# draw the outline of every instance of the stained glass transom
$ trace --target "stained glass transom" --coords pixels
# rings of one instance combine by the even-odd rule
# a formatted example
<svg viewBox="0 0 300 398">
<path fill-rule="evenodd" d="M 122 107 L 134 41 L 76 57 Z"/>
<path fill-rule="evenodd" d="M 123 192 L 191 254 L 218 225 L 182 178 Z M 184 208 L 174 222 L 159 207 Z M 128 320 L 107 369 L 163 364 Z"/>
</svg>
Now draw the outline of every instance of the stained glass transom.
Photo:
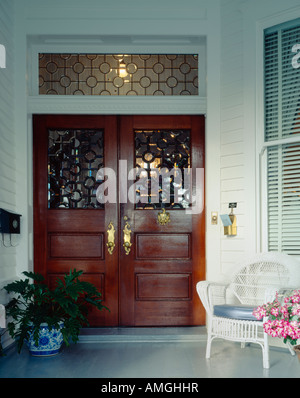
<svg viewBox="0 0 300 398">
<path fill-rule="evenodd" d="M 96 191 L 101 181 L 96 180 L 97 171 L 104 166 L 103 153 L 103 131 L 99 130 L 49 130 L 48 143 L 48 208 L 103 208 L 103 204 L 99 203 L 96 198 Z"/>
<path fill-rule="evenodd" d="M 190 143 L 190 130 L 139 130 L 135 132 L 135 159 L 137 171 L 136 194 L 136 209 L 184 209 L 190 207 L 190 188 L 191 166 Z"/>
<path fill-rule="evenodd" d="M 39 94 L 44 95 L 149 95 L 198 95 L 198 56 L 190 54 L 175 54 L 137 55 L 133 54 L 129 55 L 79 54 L 54 54 L 44 53 L 39 55 Z"/>
</svg>

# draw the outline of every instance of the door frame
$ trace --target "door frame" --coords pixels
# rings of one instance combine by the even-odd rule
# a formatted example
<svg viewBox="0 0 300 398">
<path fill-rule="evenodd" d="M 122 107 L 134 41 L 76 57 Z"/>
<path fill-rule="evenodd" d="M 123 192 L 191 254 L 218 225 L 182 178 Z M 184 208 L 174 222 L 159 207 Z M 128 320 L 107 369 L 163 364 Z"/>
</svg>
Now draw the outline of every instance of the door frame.
<svg viewBox="0 0 300 398">
<path fill-rule="evenodd" d="M 200 269 L 199 274 L 201 275 L 201 279 L 205 279 L 206 267 L 206 241 L 205 237 L 206 233 L 205 222 L 205 215 L 204 218 L 204 222 L 199 232 L 199 226 L 197 226 L 198 229 L 196 234 L 197 240 L 204 242 L 204 248 L 201 253 L 204 253 L 204 257 L 199 264 Z M 120 235 L 121 231 L 121 210 L 120 205 L 117 210 L 118 226 L 119 224 L 118 232 Z M 120 143 L 118 139 L 117 144 L 117 156 L 119 160 L 119 147 Z M 36 229 L 35 222 L 33 224 L 34 231 L 33 229 L 33 235 L 35 235 L 35 227 Z M 203 147 L 204 159 L 205 157 L 205 143 Z M 119 324 L 120 322 L 120 311 L 118 316 L 119 320 Z M 195 291 L 194 286 L 192 286 L 192 291 Z M 86 115 L 82 114 L 79 116 L 88 116 L 90 115 Z M 33 247 L 33 253 L 35 253 L 35 247 Z M 38 173 L 35 177 L 35 179 L 38 178 Z M 205 132 L 205 122 L 204 124 L 204 134 Z M 120 134 L 120 129 L 118 129 L 118 134 Z M 205 191 L 205 181 L 204 183 L 204 193 Z M 34 127 L 32 123 L 32 132 Z M 204 135 L 204 144 L 205 142 L 205 133 Z M 150 116 L 157 116 L 155 115 L 147 115 Z M 34 170 L 34 166 L 32 170 L 33 172 Z M 35 211 L 34 211 L 34 213 L 39 213 Z M 48 115 L 52 115 L 51 113 Z M 100 115 L 98 116 L 102 116 L 104 115 Z M 34 152 L 34 148 L 33 146 L 33 150 Z M 195 242 L 193 242 L 194 246 Z M 34 263 L 34 259 L 33 257 L 33 261 Z M 119 289 L 120 291 L 120 287 L 119 285 Z M 34 198 L 36 195 L 35 193 Z M 199 115 L 202 116 L 204 115 Z M 120 302 L 119 305 L 120 307 Z"/>
<path fill-rule="evenodd" d="M 66 44 L 62 38 L 59 44 L 50 44 L 37 37 L 32 36 L 29 40 L 27 47 L 31 60 L 28 65 L 28 76 L 29 76 L 27 101 L 28 133 L 29 178 L 28 191 L 29 196 L 28 217 L 29 221 L 28 230 L 33 226 L 33 168 L 32 163 L 33 151 L 32 142 L 33 114 L 103 115 L 128 115 L 132 114 L 163 115 L 193 115 L 206 116 L 207 108 L 207 95 L 183 96 L 83 96 L 66 96 L 38 95 L 38 53 L 57 52 L 70 52 L 78 53 L 87 51 L 86 45 L 77 45 L 75 38 L 73 43 Z M 103 53 L 149 53 L 149 39 L 154 41 L 151 45 L 151 52 L 159 54 L 178 53 L 190 53 L 199 55 L 199 71 L 202 75 L 202 83 L 206 81 L 206 62 L 200 64 L 200 59 L 206 61 L 206 38 L 200 34 L 196 40 L 194 35 L 189 43 L 189 37 L 185 37 L 186 44 L 175 39 L 167 43 L 161 38 L 161 43 L 157 43 L 157 38 L 150 36 L 147 40 L 147 44 L 137 45 L 131 42 L 119 45 L 116 41 L 111 52 L 111 43 L 100 46 Z M 30 233 L 28 240 L 29 267 L 34 268 L 34 261 L 33 256 L 34 250 L 33 233 Z M 99 52 L 99 45 L 88 43 L 88 52 L 95 53 Z M 218 132 L 217 127 L 213 131 Z M 205 174 L 207 169 L 205 165 Z"/>
</svg>

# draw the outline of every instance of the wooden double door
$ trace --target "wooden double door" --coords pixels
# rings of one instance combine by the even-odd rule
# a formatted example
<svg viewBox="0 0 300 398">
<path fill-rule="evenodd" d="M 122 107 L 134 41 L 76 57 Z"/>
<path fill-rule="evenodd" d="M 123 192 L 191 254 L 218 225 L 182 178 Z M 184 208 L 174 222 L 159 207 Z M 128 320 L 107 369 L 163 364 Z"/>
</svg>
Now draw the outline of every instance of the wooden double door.
<svg viewBox="0 0 300 398">
<path fill-rule="evenodd" d="M 104 303 L 111 311 L 91 311 L 90 326 L 177 326 L 200 325 L 205 323 L 205 313 L 196 293 L 195 284 L 205 276 L 205 230 L 204 199 L 204 116 L 157 116 L 33 115 L 34 228 L 34 270 L 43 274 L 49 286 L 54 286 L 56 278 L 74 268 L 84 271 L 83 278 L 95 284 L 102 292 Z"/>
</svg>

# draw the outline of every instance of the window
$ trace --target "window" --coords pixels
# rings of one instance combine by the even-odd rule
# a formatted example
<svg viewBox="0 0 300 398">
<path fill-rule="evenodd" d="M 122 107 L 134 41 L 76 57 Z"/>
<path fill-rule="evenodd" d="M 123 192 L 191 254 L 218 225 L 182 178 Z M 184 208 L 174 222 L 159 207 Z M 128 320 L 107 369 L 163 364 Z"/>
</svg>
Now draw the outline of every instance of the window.
<svg viewBox="0 0 300 398">
<path fill-rule="evenodd" d="M 142 185 L 136 193 L 138 201 L 136 208 L 144 209 L 149 208 L 159 209 L 163 207 L 167 209 L 181 209 L 188 208 L 191 201 L 189 187 L 189 181 L 185 181 L 185 178 L 190 176 L 189 172 L 191 159 L 190 142 L 190 130 L 175 130 L 135 130 L 135 157 L 136 167 L 141 170 L 139 181 Z M 152 184 L 156 185 L 157 190 L 153 189 Z M 181 197 L 184 193 L 184 198 Z"/>
<path fill-rule="evenodd" d="M 39 58 L 39 95 L 46 95 L 147 95 L 198 95 L 198 55 L 188 54 L 146 54 L 142 55 L 132 54 L 72 54 L 40 53 Z"/>
<path fill-rule="evenodd" d="M 48 130 L 48 206 L 50 209 L 63 208 L 104 208 L 104 205 L 99 203 L 96 198 L 96 191 L 100 183 L 96 178 L 98 170 L 104 166 L 104 145 L 103 147 L 104 135 L 102 130 L 67 129 L 69 130 Z"/>
<path fill-rule="evenodd" d="M 264 69 L 265 79 L 265 146 L 267 150 L 267 185 L 268 207 L 268 250 L 285 252 L 294 255 L 300 255 L 300 18 L 292 22 L 274 27 L 265 31 L 264 53 L 265 65 Z"/>
</svg>

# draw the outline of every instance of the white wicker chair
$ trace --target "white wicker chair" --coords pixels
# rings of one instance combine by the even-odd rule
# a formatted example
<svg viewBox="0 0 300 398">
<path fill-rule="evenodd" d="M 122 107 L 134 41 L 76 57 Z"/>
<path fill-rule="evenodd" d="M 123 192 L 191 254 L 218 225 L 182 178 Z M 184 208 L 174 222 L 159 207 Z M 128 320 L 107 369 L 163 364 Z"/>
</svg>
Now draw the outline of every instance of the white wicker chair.
<svg viewBox="0 0 300 398">
<path fill-rule="evenodd" d="M 263 355 L 263 368 L 269 368 L 269 351 L 268 336 L 263 330 L 263 322 L 258 320 L 251 314 L 254 308 L 274 299 L 276 292 L 283 294 L 286 289 L 299 288 L 299 280 L 295 279 L 295 271 L 300 268 L 300 264 L 290 256 L 280 253 L 271 252 L 257 255 L 242 265 L 233 277 L 231 284 L 212 283 L 207 281 L 202 281 L 198 282 L 196 288 L 207 314 L 207 331 L 208 335 L 207 339 L 206 358 L 210 358 L 211 352 L 211 344 L 215 337 L 242 343 L 242 347 L 247 343 L 256 343 L 261 346 Z M 227 304 L 230 290 L 238 301 L 238 303 Z M 289 346 L 290 352 L 294 355 L 293 349 Z"/>
</svg>

